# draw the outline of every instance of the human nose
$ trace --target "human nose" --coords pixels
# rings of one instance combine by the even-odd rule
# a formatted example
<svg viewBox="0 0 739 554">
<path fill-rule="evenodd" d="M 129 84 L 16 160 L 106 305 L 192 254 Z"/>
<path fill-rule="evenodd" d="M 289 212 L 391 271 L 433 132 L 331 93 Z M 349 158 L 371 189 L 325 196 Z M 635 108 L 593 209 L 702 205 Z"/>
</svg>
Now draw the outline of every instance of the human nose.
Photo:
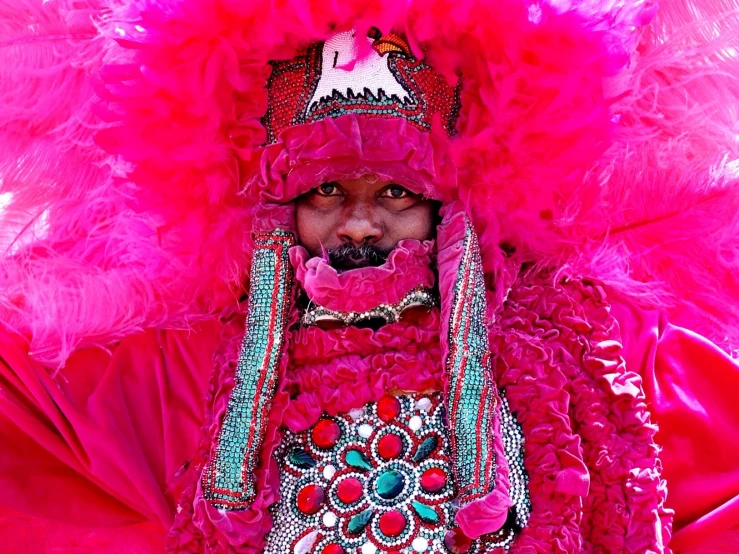
<svg viewBox="0 0 739 554">
<path fill-rule="evenodd" d="M 383 236 L 382 226 L 372 206 L 367 202 L 358 201 L 353 203 L 345 208 L 341 223 L 337 229 L 337 234 L 342 243 L 351 243 L 357 246 L 364 244 L 373 244 L 379 242 Z"/>
</svg>

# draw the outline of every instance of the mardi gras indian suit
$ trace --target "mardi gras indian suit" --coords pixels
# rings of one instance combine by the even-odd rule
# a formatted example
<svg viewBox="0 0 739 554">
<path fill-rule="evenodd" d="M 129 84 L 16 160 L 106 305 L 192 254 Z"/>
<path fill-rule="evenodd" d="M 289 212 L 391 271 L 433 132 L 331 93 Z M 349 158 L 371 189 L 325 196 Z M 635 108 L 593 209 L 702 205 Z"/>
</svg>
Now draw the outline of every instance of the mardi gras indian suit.
<svg viewBox="0 0 739 554">
<path fill-rule="evenodd" d="M 0 38 L 0 180 L 3 260 L 0 266 L 0 510 L 3 552 L 264 552 L 269 554 L 730 552 L 739 552 L 739 367 L 731 355 L 739 342 L 737 135 L 737 14 L 729 4 L 572 2 L 236 2 L 221 0 L 63 2 L 4 2 Z M 360 178 L 387 179 L 440 204 L 433 240 L 402 240 L 381 266 L 338 272 L 322 257 L 311 257 L 297 241 L 293 200 L 326 181 Z"/>
</svg>

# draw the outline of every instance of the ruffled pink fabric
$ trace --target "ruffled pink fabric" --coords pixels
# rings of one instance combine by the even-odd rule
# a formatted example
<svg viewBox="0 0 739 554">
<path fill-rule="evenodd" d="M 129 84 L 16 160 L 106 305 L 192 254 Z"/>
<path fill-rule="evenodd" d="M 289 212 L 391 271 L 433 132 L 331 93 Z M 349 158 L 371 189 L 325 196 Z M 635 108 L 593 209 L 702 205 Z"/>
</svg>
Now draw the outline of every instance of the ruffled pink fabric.
<svg viewBox="0 0 739 554">
<path fill-rule="evenodd" d="M 280 136 L 281 142 L 265 148 L 261 154 L 260 171 L 247 185 L 246 192 L 255 202 L 282 203 L 291 200 L 326 181 L 356 178 L 369 173 L 394 181 L 418 193 L 441 200 L 450 199 L 456 186 L 456 169 L 448 154 L 447 137 L 421 131 L 403 119 L 363 118 L 352 113 L 338 118 L 331 118 L 305 125 L 299 125 L 286 129 Z"/>
<path fill-rule="evenodd" d="M 624 368 L 618 326 L 609 313 L 603 290 L 589 281 L 560 279 L 546 273 L 528 276 L 514 287 L 490 335 L 495 354 L 495 374 L 521 424 L 526 438 L 525 464 L 530 478 L 529 484 L 533 511 L 528 525 L 514 544 L 510 552 L 666 552 L 671 528 L 671 513 L 663 507 L 667 490 L 660 476 L 661 468 L 654 439 L 655 427 L 650 422 L 639 377 Z"/>
<path fill-rule="evenodd" d="M 352 327 L 328 331 L 312 328 L 301 328 L 293 333 L 290 349 L 291 364 L 287 374 L 287 387 L 291 395 L 291 400 L 286 412 L 284 423 L 291 431 L 297 432 L 308 428 L 317 422 L 323 411 L 333 415 L 362 407 L 369 402 L 376 402 L 387 393 L 437 391 L 443 388 L 444 372 L 440 355 L 438 310 L 433 310 L 417 323 L 400 322 L 384 326 L 376 331 Z"/>
<path fill-rule="evenodd" d="M 434 240 L 421 241 L 408 239 L 399 242 L 384 264 L 378 267 L 366 267 L 340 273 L 325 259 L 320 257 L 311 257 L 303 247 L 297 246 L 288 251 L 294 268 L 296 280 L 300 283 L 311 301 L 322 307 L 339 311 L 365 311 L 382 304 L 396 304 L 412 289 L 417 286 L 432 287 L 435 282 L 435 276 L 430 266 L 434 249 Z"/>
</svg>

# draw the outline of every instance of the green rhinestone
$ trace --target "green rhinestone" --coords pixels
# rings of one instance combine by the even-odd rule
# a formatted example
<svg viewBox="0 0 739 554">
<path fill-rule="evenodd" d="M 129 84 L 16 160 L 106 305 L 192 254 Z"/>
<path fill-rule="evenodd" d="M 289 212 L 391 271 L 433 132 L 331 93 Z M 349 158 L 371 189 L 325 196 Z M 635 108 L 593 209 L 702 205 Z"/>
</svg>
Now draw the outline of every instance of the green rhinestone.
<svg viewBox="0 0 739 554">
<path fill-rule="evenodd" d="M 303 469 L 309 469 L 315 467 L 317 464 L 315 460 L 302 448 L 295 448 L 290 451 L 289 456 L 289 462 L 297 467 Z"/>
<path fill-rule="evenodd" d="M 418 448 L 412 459 L 416 463 L 420 462 L 426 458 L 435 450 L 438 445 L 438 438 L 435 436 L 431 436 L 426 438 Z"/>
<path fill-rule="evenodd" d="M 368 509 L 352 517 L 348 522 L 347 529 L 350 534 L 358 534 L 362 532 L 366 527 L 369 523 L 372 517 L 374 509 Z"/>
<path fill-rule="evenodd" d="M 372 466 L 370 461 L 368 457 L 363 453 L 357 450 L 349 450 L 346 455 L 346 463 L 350 466 L 356 469 L 367 470 L 371 470 Z"/>
<path fill-rule="evenodd" d="M 428 506 L 417 501 L 412 501 L 412 507 L 415 512 L 421 520 L 422 522 L 430 524 L 435 524 L 439 522 L 439 516 L 435 509 Z"/>
<path fill-rule="evenodd" d="M 389 470 L 380 475 L 376 482 L 376 489 L 379 496 L 384 499 L 392 499 L 398 496 L 402 492 L 405 482 L 403 474 L 395 470 Z"/>
</svg>

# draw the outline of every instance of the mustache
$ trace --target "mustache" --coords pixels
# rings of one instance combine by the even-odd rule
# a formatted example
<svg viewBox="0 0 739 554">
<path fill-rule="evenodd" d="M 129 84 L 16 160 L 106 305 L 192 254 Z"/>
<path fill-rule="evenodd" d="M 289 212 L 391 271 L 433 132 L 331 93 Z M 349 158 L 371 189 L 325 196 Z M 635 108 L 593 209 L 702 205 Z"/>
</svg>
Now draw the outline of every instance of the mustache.
<svg viewBox="0 0 739 554">
<path fill-rule="evenodd" d="M 356 246 L 349 244 L 345 244 L 331 249 L 326 252 L 328 260 L 332 267 L 338 270 L 347 270 L 365 267 L 374 267 L 382 265 L 387 259 L 393 248 L 383 248 L 370 244 L 363 244 L 360 246 Z"/>
</svg>

